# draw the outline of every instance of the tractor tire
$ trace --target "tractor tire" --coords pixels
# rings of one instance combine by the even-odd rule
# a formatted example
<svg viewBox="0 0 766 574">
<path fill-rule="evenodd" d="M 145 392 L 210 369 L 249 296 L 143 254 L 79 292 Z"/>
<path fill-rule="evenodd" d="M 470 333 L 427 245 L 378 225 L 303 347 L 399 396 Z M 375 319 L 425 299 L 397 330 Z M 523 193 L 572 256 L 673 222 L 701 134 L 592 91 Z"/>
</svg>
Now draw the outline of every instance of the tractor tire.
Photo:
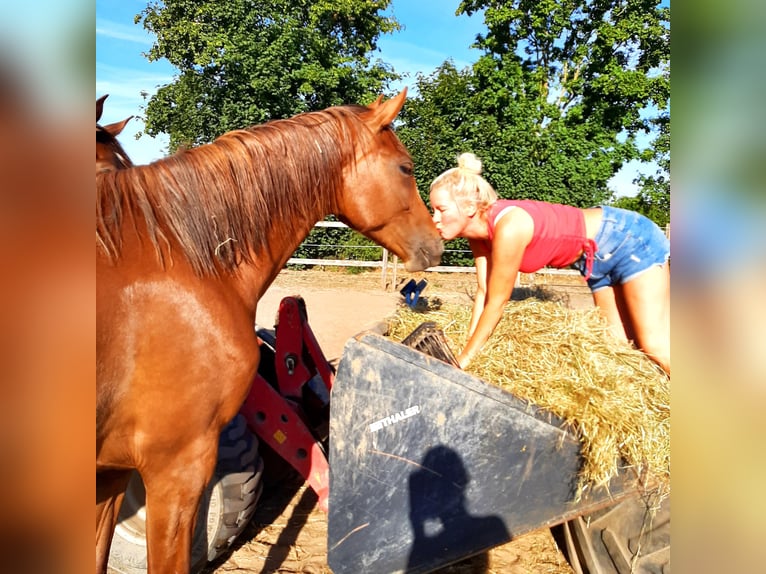
<svg viewBox="0 0 766 574">
<path fill-rule="evenodd" d="M 258 452 L 259 444 L 257 439 L 250 431 L 243 416 L 238 414 L 220 434 L 218 460 L 214 476 L 203 495 L 192 543 L 191 574 L 199 573 L 208 562 L 217 558 L 230 547 L 251 519 L 263 488 L 262 480 L 263 464 Z M 108 567 L 109 574 L 145 574 L 147 570 L 145 490 L 140 475 L 134 471 L 127 489 L 120 512 L 111 545 Z"/>
<path fill-rule="evenodd" d="M 670 574 L 670 496 L 664 499 L 654 513 L 650 510 L 657 505 L 657 495 L 635 496 L 587 516 L 581 516 L 552 529 L 554 537 L 575 574 Z"/>
</svg>

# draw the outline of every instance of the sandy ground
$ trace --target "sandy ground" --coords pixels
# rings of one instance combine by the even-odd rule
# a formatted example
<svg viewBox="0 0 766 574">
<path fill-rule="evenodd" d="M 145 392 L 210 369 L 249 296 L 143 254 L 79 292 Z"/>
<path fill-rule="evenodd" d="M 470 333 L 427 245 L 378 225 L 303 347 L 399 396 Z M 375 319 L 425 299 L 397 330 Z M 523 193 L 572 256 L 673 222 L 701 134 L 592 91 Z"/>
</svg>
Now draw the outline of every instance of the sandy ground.
<svg viewBox="0 0 766 574">
<path fill-rule="evenodd" d="M 310 325 L 327 359 L 332 363 L 338 360 L 348 339 L 368 329 L 382 331 L 386 318 L 394 314 L 403 299 L 397 290 L 405 280 L 427 278 L 429 283 L 422 297 L 439 297 L 443 301 L 471 303 L 474 279 L 472 274 L 415 274 L 383 279 L 379 271 L 353 275 L 345 271 L 286 271 L 282 272 L 259 303 L 256 320 L 259 327 L 272 328 L 280 300 L 285 296 L 300 295 L 305 301 Z M 286 573 L 331 574 L 327 561 L 327 516 L 318 509 L 316 494 L 293 474 L 276 473 L 268 482 L 255 515 L 230 552 L 208 568 L 207 573 Z M 481 573 L 514 574 L 532 573 L 571 574 L 572 570 L 558 550 L 548 528 L 519 537 L 487 553 L 440 570 L 444 574 L 477 574 Z M 593 305 L 587 288 L 578 277 L 536 276 L 533 282 L 547 284 L 566 298 L 572 308 Z M 522 276 L 522 285 L 529 285 L 531 278 Z"/>
<path fill-rule="evenodd" d="M 326 271 L 283 271 L 258 303 L 256 321 L 259 327 L 272 328 L 274 323 L 280 301 L 287 296 L 300 295 L 305 301 L 310 325 L 325 355 L 331 362 L 341 356 L 344 344 L 350 338 L 367 329 L 379 331 L 385 328 L 385 320 L 396 312 L 397 307 L 404 301 L 398 290 L 410 278 L 427 280 L 428 284 L 422 295 L 425 299 L 436 298 L 446 302 L 471 304 L 474 290 L 475 276 L 469 273 L 432 273 L 400 274 L 395 278 L 389 275 L 384 282 L 380 271 L 367 271 L 357 275 L 335 269 Z M 585 308 L 593 305 L 590 291 L 579 276 L 545 275 L 521 275 L 521 290 L 534 286 L 550 289 L 564 298 L 572 308 Z"/>
<path fill-rule="evenodd" d="M 401 299 L 399 293 L 383 290 L 380 285 L 380 277 L 365 277 L 356 285 L 347 283 L 353 276 L 330 274 L 312 274 L 313 281 L 305 276 L 284 271 L 258 303 L 256 321 L 258 327 L 273 328 L 280 302 L 284 297 L 299 295 L 304 299 L 310 326 L 327 359 L 332 362 L 340 358 L 345 342 L 350 338 L 365 330 L 380 332 L 385 329 L 385 319 L 394 314 Z"/>
</svg>

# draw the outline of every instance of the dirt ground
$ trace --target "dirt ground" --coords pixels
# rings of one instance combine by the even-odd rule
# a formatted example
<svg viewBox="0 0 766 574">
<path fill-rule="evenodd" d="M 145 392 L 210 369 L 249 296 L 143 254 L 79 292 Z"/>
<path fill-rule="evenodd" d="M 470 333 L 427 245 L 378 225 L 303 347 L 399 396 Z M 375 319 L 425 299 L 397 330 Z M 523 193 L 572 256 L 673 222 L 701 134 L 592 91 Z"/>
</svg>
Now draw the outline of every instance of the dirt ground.
<svg viewBox="0 0 766 574">
<path fill-rule="evenodd" d="M 472 273 L 428 273 L 389 275 L 384 280 L 379 270 L 355 274 L 336 269 L 323 271 L 283 271 L 259 303 L 256 321 L 260 327 L 272 328 L 279 303 L 284 296 L 301 295 L 305 300 L 310 326 L 328 360 L 333 364 L 340 358 L 345 341 L 363 331 L 370 329 L 383 333 L 386 318 L 392 315 L 403 300 L 397 289 L 410 278 L 429 280 L 421 298 L 470 304 L 475 279 Z M 279 468 L 267 477 L 266 486 L 253 519 L 228 553 L 207 569 L 206 574 L 243 573 L 281 573 L 332 574 L 327 562 L 327 516 L 318 509 L 316 495 L 294 474 Z M 486 553 L 439 570 L 440 574 L 572 574 L 572 570 L 558 550 L 548 529 L 542 529 L 519 537 Z M 514 295 L 523 296 L 526 290 L 542 287 L 560 297 L 572 308 L 592 306 L 591 294 L 580 277 L 567 275 L 521 276 L 521 287 Z"/>
<path fill-rule="evenodd" d="M 398 290 L 413 277 L 417 282 L 424 278 L 429 282 L 421 296 L 422 300 L 437 299 L 443 302 L 471 304 L 475 286 L 475 275 L 471 273 L 437 273 L 427 272 L 393 275 L 391 270 L 384 279 L 379 270 L 353 274 L 344 269 L 332 268 L 322 271 L 283 270 L 258 304 L 256 322 L 259 327 L 273 328 L 280 300 L 285 296 L 300 295 L 305 301 L 310 325 L 326 357 L 332 362 L 340 357 L 346 340 L 365 330 L 380 331 L 385 328 L 386 318 L 394 314 L 403 300 Z M 520 274 L 520 286 L 513 294 L 522 298 L 529 289 L 547 289 L 573 308 L 586 308 L 593 305 L 591 294 L 580 275 L 540 274 L 534 275 Z"/>
</svg>

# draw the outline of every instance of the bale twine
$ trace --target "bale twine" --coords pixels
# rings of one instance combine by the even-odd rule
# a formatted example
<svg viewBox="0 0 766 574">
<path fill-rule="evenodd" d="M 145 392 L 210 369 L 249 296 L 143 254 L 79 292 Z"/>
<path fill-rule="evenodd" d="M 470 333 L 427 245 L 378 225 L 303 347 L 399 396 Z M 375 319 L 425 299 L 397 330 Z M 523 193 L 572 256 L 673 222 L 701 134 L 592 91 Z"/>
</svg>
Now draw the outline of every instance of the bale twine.
<svg viewBox="0 0 766 574">
<path fill-rule="evenodd" d="M 618 471 L 618 465 L 631 465 L 640 476 L 648 476 L 664 490 L 669 490 L 670 464 L 670 403 L 669 378 L 642 353 L 627 343 L 616 340 L 609 332 L 597 309 L 572 311 L 560 303 L 532 298 L 509 302 L 493 335 L 466 371 L 564 419 L 581 441 L 583 461 L 577 498 L 588 485 L 605 486 Z M 388 336 L 398 342 L 424 321 L 434 321 L 443 330 L 455 354 L 464 347 L 472 308 L 466 305 L 446 304 L 420 313 L 402 305 L 390 322 Z"/>
</svg>

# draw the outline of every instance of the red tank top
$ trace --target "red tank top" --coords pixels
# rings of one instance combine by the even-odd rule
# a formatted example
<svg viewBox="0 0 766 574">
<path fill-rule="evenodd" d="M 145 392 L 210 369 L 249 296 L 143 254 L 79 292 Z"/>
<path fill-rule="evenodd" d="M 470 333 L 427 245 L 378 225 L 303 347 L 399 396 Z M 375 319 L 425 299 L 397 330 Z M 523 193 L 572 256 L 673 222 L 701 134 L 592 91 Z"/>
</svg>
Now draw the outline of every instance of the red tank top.
<svg viewBox="0 0 766 574">
<path fill-rule="evenodd" d="M 520 271 L 526 273 L 532 273 L 546 266 L 559 268 L 567 266 L 575 262 L 582 252 L 586 252 L 586 280 L 590 274 L 593 254 L 596 250 L 595 242 L 587 239 L 584 216 L 580 208 L 564 205 L 532 200 L 505 200 L 499 199 L 487 211 L 489 237 L 490 241 L 494 238 L 495 224 L 499 214 L 505 210 L 514 207 L 521 208 L 532 217 L 534 225 L 533 236 L 523 255 Z"/>
</svg>

